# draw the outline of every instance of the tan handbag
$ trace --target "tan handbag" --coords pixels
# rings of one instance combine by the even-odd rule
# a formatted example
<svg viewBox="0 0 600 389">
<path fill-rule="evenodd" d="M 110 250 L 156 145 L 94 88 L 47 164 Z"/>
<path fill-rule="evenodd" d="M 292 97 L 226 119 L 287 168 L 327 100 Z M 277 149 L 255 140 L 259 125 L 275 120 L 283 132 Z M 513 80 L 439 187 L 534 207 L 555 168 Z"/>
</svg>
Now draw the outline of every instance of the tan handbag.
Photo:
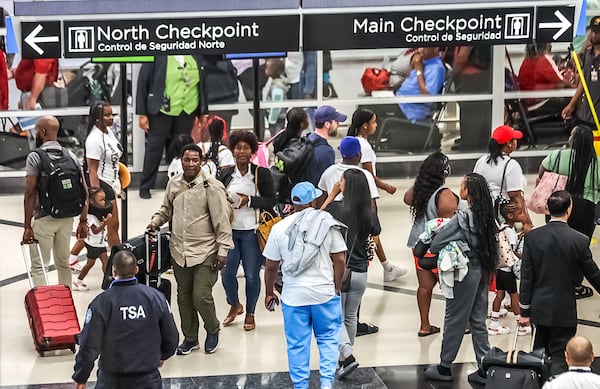
<svg viewBox="0 0 600 389">
<path fill-rule="evenodd" d="M 277 223 L 282 220 L 282 216 L 273 216 L 269 211 L 264 211 L 260 213 L 259 224 L 256 231 L 256 234 L 261 252 L 263 251 L 269 236 L 271 230 L 273 226 Z"/>
</svg>

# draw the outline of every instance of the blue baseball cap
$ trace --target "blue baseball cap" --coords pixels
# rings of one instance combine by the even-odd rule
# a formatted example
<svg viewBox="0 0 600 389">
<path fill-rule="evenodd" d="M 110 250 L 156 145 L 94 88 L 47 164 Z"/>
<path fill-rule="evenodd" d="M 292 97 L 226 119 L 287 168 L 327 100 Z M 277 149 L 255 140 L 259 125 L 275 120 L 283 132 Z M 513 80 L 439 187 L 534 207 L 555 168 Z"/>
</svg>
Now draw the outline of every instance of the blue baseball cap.
<svg viewBox="0 0 600 389">
<path fill-rule="evenodd" d="M 324 193 L 319 189 L 315 188 L 313 184 L 305 181 L 297 184 L 292 188 L 291 195 L 292 202 L 299 205 L 303 205 L 307 204 L 320 197 Z"/>
<path fill-rule="evenodd" d="M 343 158 L 350 158 L 359 155 L 361 148 L 359 140 L 353 136 L 347 136 L 342 139 L 339 147 L 340 153 Z"/>
<path fill-rule="evenodd" d="M 347 115 L 338 112 L 335 108 L 331 106 L 326 105 L 318 108 L 314 115 L 314 119 L 316 123 L 322 123 L 334 120 L 339 122 L 343 122 L 347 120 Z"/>
</svg>

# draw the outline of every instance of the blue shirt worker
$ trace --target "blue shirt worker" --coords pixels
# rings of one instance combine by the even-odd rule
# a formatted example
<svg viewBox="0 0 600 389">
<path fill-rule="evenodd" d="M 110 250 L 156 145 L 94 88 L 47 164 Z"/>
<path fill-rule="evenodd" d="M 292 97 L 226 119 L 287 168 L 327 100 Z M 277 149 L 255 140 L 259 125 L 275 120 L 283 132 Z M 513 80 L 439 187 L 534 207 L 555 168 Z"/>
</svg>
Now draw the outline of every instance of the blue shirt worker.
<svg viewBox="0 0 600 389">
<path fill-rule="evenodd" d="M 136 258 L 130 251 L 120 251 L 113 257 L 113 274 L 115 278 L 109 289 L 98 296 L 89 304 L 80 338 L 80 347 L 75 359 L 74 373 L 71 378 L 77 383 L 77 389 L 84 389 L 94 365 L 95 360 L 100 356 L 97 382 L 95 387 L 99 389 L 142 388 L 162 388 L 162 380 L 158 369 L 162 366 L 163 362 L 174 354 L 179 340 L 179 335 L 168 303 L 160 292 L 147 286 L 138 284 L 135 275 L 137 271 Z"/>
<path fill-rule="evenodd" d="M 426 48 L 419 48 L 412 58 L 411 65 L 413 69 L 397 91 L 395 96 L 424 95 L 437 95 L 441 94 L 446 76 L 446 69 L 439 55 L 439 51 L 438 47 L 428 47 Z M 399 103 L 400 108 L 405 117 L 412 122 L 423 121 L 428 119 L 432 116 L 430 103 Z"/>
<path fill-rule="evenodd" d="M 287 344 L 289 373 L 295 389 L 308 389 L 311 337 L 314 332 L 320 355 L 320 373 L 321 389 L 331 389 L 337 367 L 339 338 L 342 321 L 340 286 L 344 272 L 347 247 L 342 232 L 345 232 L 345 226 L 331 216 L 328 212 L 315 209 L 316 201 L 322 194 L 322 190 L 316 189 L 310 182 L 301 182 L 292 187 L 291 198 L 296 212 L 274 225 L 262 254 L 267 258 L 265 269 L 265 306 L 272 312 L 279 299 L 274 292 L 274 284 L 280 262 L 284 285 L 281 296 L 284 327 Z"/>
</svg>

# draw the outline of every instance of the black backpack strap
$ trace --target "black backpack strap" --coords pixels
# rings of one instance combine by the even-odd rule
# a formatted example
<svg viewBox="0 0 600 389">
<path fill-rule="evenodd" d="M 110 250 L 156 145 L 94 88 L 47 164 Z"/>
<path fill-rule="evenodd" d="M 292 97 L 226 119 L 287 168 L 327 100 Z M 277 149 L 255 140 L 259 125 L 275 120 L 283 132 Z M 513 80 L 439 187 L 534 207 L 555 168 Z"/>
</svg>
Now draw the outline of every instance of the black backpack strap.
<svg viewBox="0 0 600 389">
<path fill-rule="evenodd" d="M 500 192 L 500 196 L 502 196 L 503 189 L 505 185 L 504 186 L 505 180 L 505 176 L 507 167 L 511 160 L 510 156 L 507 162 L 506 162 L 504 167 L 501 181 Z"/>
</svg>

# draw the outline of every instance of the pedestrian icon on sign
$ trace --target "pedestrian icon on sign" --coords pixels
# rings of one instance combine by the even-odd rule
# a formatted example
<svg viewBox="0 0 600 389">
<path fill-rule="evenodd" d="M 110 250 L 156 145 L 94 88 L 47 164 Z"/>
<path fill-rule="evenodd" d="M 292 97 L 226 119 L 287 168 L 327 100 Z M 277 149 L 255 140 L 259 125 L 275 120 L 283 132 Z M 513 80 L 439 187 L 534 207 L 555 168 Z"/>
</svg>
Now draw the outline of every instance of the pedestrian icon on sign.
<svg viewBox="0 0 600 389">
<path fill-rule="evenodd" d="M 93 27 L 68 27 L 69 37 L 69 41 L 68 43 L 70 52 L 94 52 L 94 32 Z"/>
<path fill-rule="evenodd" d="M 507 14 L 505 17 L 505 39 L 518 39 L 529 38 L 530 24 L 530 14 L 526 13 L 520 13 L 518 14 Z"/>
</svg>

